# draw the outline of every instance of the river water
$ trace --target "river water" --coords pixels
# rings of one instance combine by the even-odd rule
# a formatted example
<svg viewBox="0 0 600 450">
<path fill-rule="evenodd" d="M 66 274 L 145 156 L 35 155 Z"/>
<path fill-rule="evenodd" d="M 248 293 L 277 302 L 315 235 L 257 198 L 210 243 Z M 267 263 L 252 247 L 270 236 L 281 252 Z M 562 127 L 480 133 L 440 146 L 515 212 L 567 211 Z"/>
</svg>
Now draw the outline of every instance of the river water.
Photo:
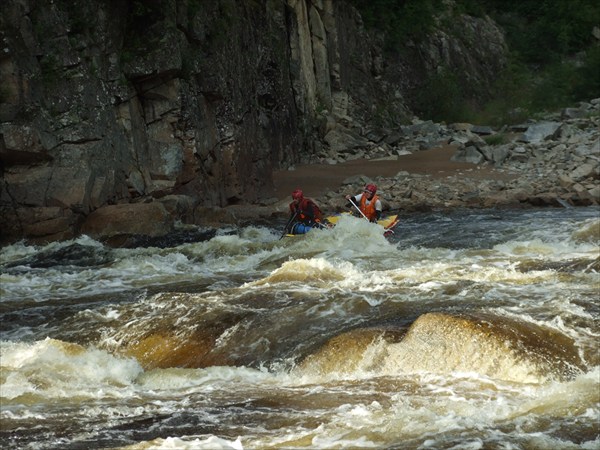
<svg viewBox="0 0 600 450">
<path fill-rule="evenodd" d="M 384 239 L 380 226 L 345 216 L 333 230 L 315 230 L 305 236 L 280 239 L 283 224 L 203 231 L 177 245 L 111 249 L 87 237 L 45 246 L 10 245 L 1 249 L 0 447 L 4 449 L 172 449 L 378 448 L 395 449 L 600 449 L 600 355 L 598 349 L 600 306 L 600 211 L 597 207 L 564 209 L 463 211 L 404 215 L 395 235 Z"/>
</svg>

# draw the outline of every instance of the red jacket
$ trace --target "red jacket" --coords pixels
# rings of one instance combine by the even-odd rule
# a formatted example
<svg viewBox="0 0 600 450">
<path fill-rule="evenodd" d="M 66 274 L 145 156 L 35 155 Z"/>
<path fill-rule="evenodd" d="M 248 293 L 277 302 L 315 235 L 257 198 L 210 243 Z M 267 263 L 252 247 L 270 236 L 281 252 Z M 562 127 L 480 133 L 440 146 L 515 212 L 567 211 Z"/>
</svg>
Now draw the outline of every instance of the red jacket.
<svg viewBox="0 0 600 450">
<path fill-rule="evenodd" d="M 301 222 L 305 224 L 310 225 L 316 222 L 322 222 L 322 213 L 318 206 L 311 199 L 307 198 L 303 198 L 297 206 L 295 202 L 292 202 L 289 204 L 290 210 L 292 214 L 297 213 L 296 217 L 296 221 Z"/>
</svg>

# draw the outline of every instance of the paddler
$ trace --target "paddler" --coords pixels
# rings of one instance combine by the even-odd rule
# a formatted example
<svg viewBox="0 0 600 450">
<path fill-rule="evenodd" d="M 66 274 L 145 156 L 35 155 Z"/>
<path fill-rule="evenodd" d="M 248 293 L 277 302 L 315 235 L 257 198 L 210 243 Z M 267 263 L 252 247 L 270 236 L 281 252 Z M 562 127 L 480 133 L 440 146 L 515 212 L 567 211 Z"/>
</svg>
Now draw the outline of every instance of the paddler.
<svg viewBox="0 0 600 450">
<path fill-rule="evenodd" d="M 382 212 L 382 204 L 378 195 L 376 195 L 377 187 L 375 184 L 367 184 L 363 191 L 364 192 L 354 196 L 348 195 L 344 197 L 355 207 L 359 209 L 363 216 L 371 222 L 376 222 L 381 218 Z M 349 202 L 348 206 L 350 206 Z"/>
<path fill-rule="evenodd" d="M 303 191 L 301 189 L 297 189 L 292 192 L 292 198 L 293 200 L 289 205 L 291 215 L 288 223 L 292 224 L 289 228 L 289 232 L 292 234 L 304 234 L 311 230 L 314 227 L 323 227 L 322 222 L 322 213 L 320 209 L 312 199 L 304 197 Z"/>
</svg>

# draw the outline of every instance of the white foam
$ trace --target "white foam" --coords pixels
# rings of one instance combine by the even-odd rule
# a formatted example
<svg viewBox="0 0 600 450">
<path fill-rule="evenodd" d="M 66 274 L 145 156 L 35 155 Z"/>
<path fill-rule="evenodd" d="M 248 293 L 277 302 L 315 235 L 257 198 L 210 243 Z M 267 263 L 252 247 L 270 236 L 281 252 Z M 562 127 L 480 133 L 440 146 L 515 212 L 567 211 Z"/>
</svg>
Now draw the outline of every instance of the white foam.
<svg viewBox="0 0 600 450">
<path fill-rule="evenodd" d="M 261 384 L 271 384 L 276 381 L 275 376 L 266 371 L 242 367 L 220 366 L 215 366 L 201 369 L 179 369 L 175 368 L 167 369 L 155 369 L 142 374 L 136 381 L 141 389 L 145 390 L 160 391 L 170 391 L 177 390 L 196 391 L 206 389 L 210 391 L 221 385 L 228 385 L 232 384 L 249 386 Z"/>
<path fill-rule="evenodd" d="M 6 381 L 0 386 L 1 398 L 8 400 L 13 399 L 25 394 L 33 394 L 50 398 L 59 398 L 86 397 L 101 398 L 107 395 L 126 396 L 131 395 L 132 384 L 142 371 L 141 367 L 134 359 L 120 358 L 95 348 L 86 348 L 48 338 L 31 344 L 2 341 L 0 348 L 0 359 L 3 371 L 7 374 Z"/>
<path fill-rule="evenodd" d="M 538 238 L 525 241 L 511 241 L 494 246 L 494 250 L 502 254 L 520 258 L 525 258 L 542 257 L 546 260 L 556 260 L 582 258 L 587 257 L 594 258 L 600 256 L 600 248 L 597 244 L 586 242 L 576 242 L 570 239 L 549 241 Z"/>
<path fill-rule="evenodd" d="M 181 438 L 173 437 L 161 438 L 148 442 L 138 444 L 132 447 L 125 447 L 125 449 L 130 448 L 142 448 L 145 450 L 164 450 L 168 449 L 179 450 L 244 450 L 240 436 L 234 441 L 220 438 L 211 434 L 211 436 L 199 438 Z"/>
</svg>

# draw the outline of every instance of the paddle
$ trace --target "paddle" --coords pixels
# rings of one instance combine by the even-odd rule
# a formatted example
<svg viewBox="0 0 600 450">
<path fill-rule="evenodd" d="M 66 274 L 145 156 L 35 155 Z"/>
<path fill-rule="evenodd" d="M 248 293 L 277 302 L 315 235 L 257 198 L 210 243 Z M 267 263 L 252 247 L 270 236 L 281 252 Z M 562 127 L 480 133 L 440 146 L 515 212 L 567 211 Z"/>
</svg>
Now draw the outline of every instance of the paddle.
<svg viewBox="0 0 600 450">
<path fill-rule="evenodd" d="M 391 224 L 385 229 L 384 236 L 389 236 L 390 234 L 394 234 L 393 227 L 398 223 L 397 219 L 395 222 Z M 370 222 L 368 218 L 366 216 L 354 202 L 351 197 L 349 200 L 352 204 L 360 213 L 366 220 Z"/>
<path fill-rule="evenodd" d="M 366 220 L 370 222 L 370 221 L 367 217 L 354 202 L 351 196 L 349 200 L 349 201 L 359 212 Z"/>
<path fill-rule="evenodd" d="M 286 224 L 283 232 L 280 238 L 281 239 L 287 234 L 289 226 L 290 226 L 293 221 L 296 217 L 298 213 L 297 210 L 290 218 Z"/>
</svg>

